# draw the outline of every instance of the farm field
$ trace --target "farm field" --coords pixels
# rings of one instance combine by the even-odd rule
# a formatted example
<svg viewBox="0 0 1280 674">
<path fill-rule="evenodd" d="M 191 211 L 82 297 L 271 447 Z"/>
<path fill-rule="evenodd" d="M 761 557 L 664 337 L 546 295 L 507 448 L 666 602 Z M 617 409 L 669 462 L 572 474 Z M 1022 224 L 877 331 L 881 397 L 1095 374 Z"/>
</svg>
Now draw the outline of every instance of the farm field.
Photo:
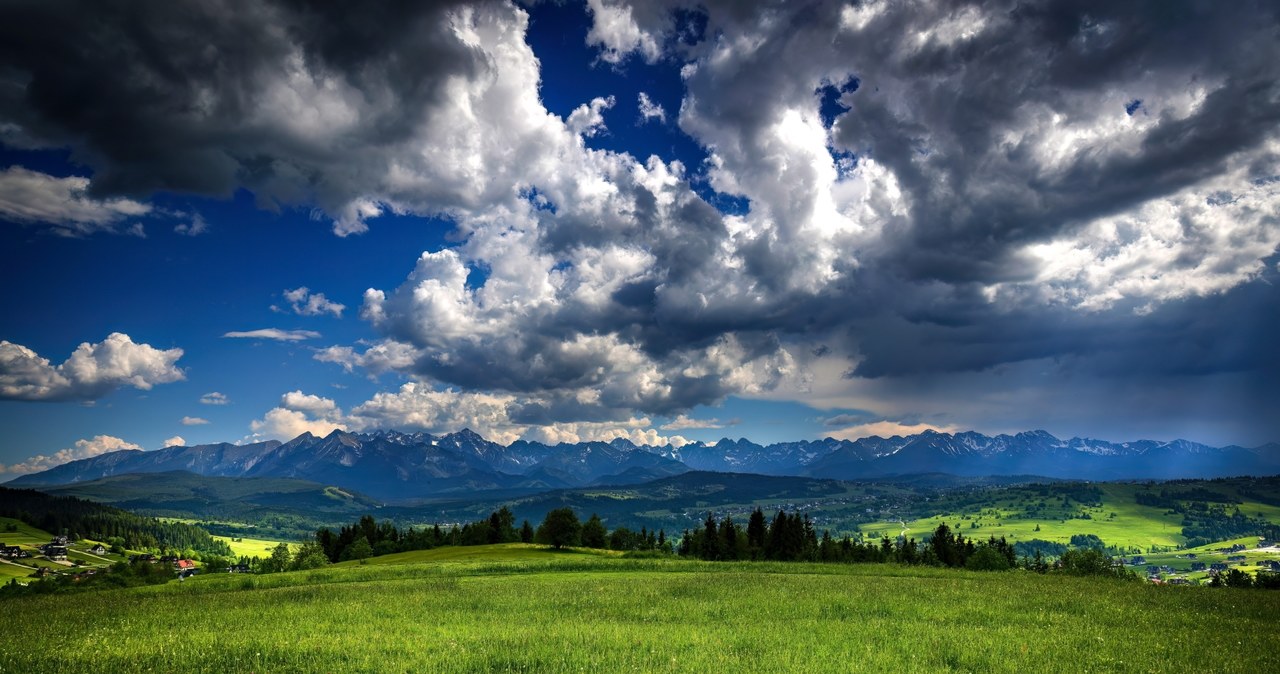
<svg viewBox="0 0 1280 674">
<path fill-rule="evenodd" d="M 569 555 L 557 554 L 549 555 L 545 546 L 519 543 L 479 546 L 452 546 L 390 554 L 358 561 L 342 562 L 335 567 L 374 565 L 390 565 L 492 561 L 497 558 L 504 562 L 514 562 L 535 561 L 545 563 L 549 561 L 575 562 L 594 557 L 620 558 L 624 553 L 608 550 L 580 549 Z"/>
<path fill-rule="evenodd" d="M 0 517 L 0 544 L 15 546 L 34 546 L 48 542 L 52 538 L 51 534 L 13 518 Z M 11 526 L 17 528 L 16 532 L 6 531 Z"/>
<path fill-rule="evenodd" d="M 859 529 L 865 537 L 896 537 L 901 534 L 921 540 L 945 522 L 957 533 L 972 538 L 1004 537 L 1012 543 L 1036 539 L 1067 544 L 1073 535 L 1094 534 L 1109 546 L 1146 552 L 1153 549 L 1172 548 L 1186 544 L 1181 515 L 1169 512 L 1167 508 L 1138 504 L 1135 495 L 1146 486 L 1123 483 L 1100 483 L 1091 486 L 1101 493 L 1100 505 L 1070 501 L 1063 505 L 1058 495 L 1041 498 L 1026 495 L 1028 490 L 991 491 L 989 498 L 976 499 L 959 507 L 945 508 L 929 516 L 897 521 L 884 521 L 861 525 Z M 1205 483 L 1224 495 L 1239 500 L 1238 506 L 1242 513 L 1275 523 L 1280 522 L 1280 508 L 1252 500 L 1230 484 Z M 1046 507 L 1036 509 L 1037 504 L 1049 501 Z"/>
<path fill-rule="evenodd" d="M 1255 574 L 1261 561 L 1280 561 L 1280 550 L 1274 546 L 1258 549 L 1258 537 L 1245 537 L 1172 552 L 1156 553 L 1144 555 L 1145 559 L 1144 564 L 1134 567 L 1139 570 L 1148 565 L 1173 568 L 1178 576 L 1194 582 L 1208 582 L 1209 574 L 1207 570 L 1191 571 L 1191 565 L 1198 562 L 1207 565 L 1217 563 L 1224 563 L 1231 567 Z M 1237 552 L 1220 552 L 1221 548 L 1229 548 L 1235 545 L 1243 545 L 1244 549 Z M 1246 559 L 1242 562 L 1228 561 L 1230 556 L 1242 556 Z"/>
<path fill-rule="evenodd" d="M 1024 572 L 984 573 L 897 566 L 693 562 L 667 559 L 629 559 L 508 545 L 479 548 L 465 561 L 443 553 L 421 553 L 398 564 L 346 564 L 321 570 L 260 576 L 217 575 L 167 585 L 60 596 L 23 597 L 6 602 L 6 612 L 21 614 L 0 643 L 0 671 L 83 669 L 97 671 L 733 671 L 1255 672 L 1279 670 L 1280 592 L 1161 587 L 1142 583 L 1039 575 Z M 1230 649 L 1220 648 L 1225 634 L 1233 641 Z"/>
<path fill-rule="evenodd" d="M 270 556 L 273 549 L 284 541 L 266 539 L 223 536 L 214 535 L 213 539 L 225 542 L 229 545 L 235 557 L 251 557 L 266 558 Z M 291 550 L 297 549 L 297 543 L 289 543 Z"/>
</svg>

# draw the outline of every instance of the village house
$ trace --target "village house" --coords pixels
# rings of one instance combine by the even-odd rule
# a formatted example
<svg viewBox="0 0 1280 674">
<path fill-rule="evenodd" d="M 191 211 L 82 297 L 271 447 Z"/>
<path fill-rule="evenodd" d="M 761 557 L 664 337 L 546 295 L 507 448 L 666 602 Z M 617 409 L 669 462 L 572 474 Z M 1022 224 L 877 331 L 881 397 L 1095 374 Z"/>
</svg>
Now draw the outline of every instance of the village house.
<svg viewBox="0 0 1280 674">
<path fill-rule="evenodd" d="M 11 559 L 17 559 L 28 555 L 24 552 L 20 546 L 9 546 L 0 544 L 0 557 Z"/>
<path fill-rule="evenodd" d="M 93 554 L 101 556 L 107 554 L 107 548 L 101 544 L 97 544 L 88 550 Z"/>
<path fill-rule="evenodd" d="M 61 544 L 54 542 L 45 544 L 41 546 L 41 550 L 47 559 L 54 561 L 67 560 L 67 547 L 65 543 Z M 58 537 L 64 540 L 66 537 Z"/>
</svg>

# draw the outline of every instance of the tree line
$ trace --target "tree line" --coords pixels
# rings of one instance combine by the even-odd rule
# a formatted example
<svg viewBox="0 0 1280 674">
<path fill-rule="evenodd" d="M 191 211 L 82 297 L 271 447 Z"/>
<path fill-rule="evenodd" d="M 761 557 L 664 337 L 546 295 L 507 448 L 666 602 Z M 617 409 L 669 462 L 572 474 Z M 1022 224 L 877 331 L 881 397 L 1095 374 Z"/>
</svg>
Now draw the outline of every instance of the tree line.
<svg viewBox="0 0 1280 674">
<path fill-rule="evenodd" d="M 836 563 L 884 563 L 889 562 L 990 570 L 1009 569 L 1019 564 L 1014 549 L 1004 538 L 973 539 L 954 532 L 945 523 L 940 525 L 925 543 L 903 538 L 893 540 L 886 536 L 877 541 L 855 540 L 848 536 L 837 539 L 826 529 L 820 535 L 808 516 L 781 510 L 769 521 L 761 508 L 755 508 L 743 527 L 727 516 L 719 520 L 711 513 L 700 528 L 683 532 L 678 550 L 680 555 L 712 561 L 757 560 L 829 562 Z"/>
<path fill-rule="evenodd" d="M 389 521 L 379 522 L 367 515 L 351 525 L 343 526 L 336 531 L 326 527 L 319 529 L 307 544 L 314 543 L 319 553 L 330 562 L 357 560 L 400 552 L 430 549 L 445 546 L 469 546 L 517 542 L 546 544 L 556 548 L 583 547 L 624 551 L 658 551 L 673 552 L 664 530 L 654 532 L 642 527 L 639 532 L 620 527 L 608 532 L 598 515 L 593 515 L 583 524 L 570 507 L 549 511 L 541 524 L 536 529 L 527 519 L 516 527 L 515 516 L 505 505 L 483 519 L 445 529 L 438 524 L 420 528 L 399 528 Z"/>
<path fill-rule="evenodd" d="M 231 550 L 225 542 L 216 540 L 206 531 L 190 524 L 164 521 L 139 515 L 113 507 L 72 497 L 54 496 L 33 490 L 0 488 L 0 516 L 12 518 L 55 535 L 66 535 L 73 541 L 83 538 L 107 542 L 137 551 L 162 550 L 190 550 L 216 555 L 232 555 Z"/>
</svg>

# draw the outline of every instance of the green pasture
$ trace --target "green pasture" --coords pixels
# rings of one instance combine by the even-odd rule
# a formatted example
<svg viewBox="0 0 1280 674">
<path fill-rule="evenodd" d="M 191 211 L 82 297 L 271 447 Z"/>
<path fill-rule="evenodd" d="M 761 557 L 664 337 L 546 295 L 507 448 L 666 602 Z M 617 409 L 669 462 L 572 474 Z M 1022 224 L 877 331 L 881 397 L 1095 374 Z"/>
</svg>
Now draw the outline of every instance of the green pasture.
<svg viewBox="0 0 1280 674">
<path fill-rule="evenodd" d="M 418 563 L 347 565 L 320 570 L 261 576 L 216 575 L 160 586 L 6 600 L 5 613 L 25 617 L 8 625 L 0 647 L 0 671 L 422 671 L 445 672 L 673 671 L 1134 672 L 1251 672 L 1280 670 L 1280 592 L 1150 586 L 1143 583 L 1038 575 L 1024 572 L 982 573 L 900 566 L 737 563 L 622 558 L 508 546 L 473 549 L 474 557 L 441 563 L 424 554 Z"/>
<path fill-rule="evenodd" d="M 370 558 L 366 560 L 343 562 L 335 566 L 372 565 L 433 564 L 500 560 L 504 562 L 535 561 L 543 563 L 572 562 L 594 557 L 622 557 L 622 552 L 581 548 L 549 553 L 545 546 L 516 543 L 483 546 L 448 546 L 427 550 L 411 551 Z"/>
<path fill-rule="evenodd" d="M 52 534 L 31 526 L 19 520 L 10 518 L 0 517 L 0 543 L 11 546 L 15 545 L 34 546 L 49 542 L 52 538 Z M 17 532 L 7 532 L 10 525 L 17 525 Z"/>
<path fill-rule="evenodd" d="M 25 579 L 30 576 L 33 570 L 24 566 L 20 566 L 10 563 L 4 562 L 0 562 L 0 582 L 7 582 L 12 578 L 18 578 L 22 583 L 29 582 Z"/>
<path fill-rule="evenodd" d="M 1095 534 L 1108 545 L 1123 549 L 1138 548 L 1145 552 L 1155 546 L 1172 548 L 1184 544 L 1187 540 L 1182 534 L 1182 515 L 1168 513 L 1166 509 L 1137 504 L 1134 495 L 1140 485 L 1110 483 L 1095 485 L 1103 494 L 1100 508 L 1072 502 L 1071 514 L 1088 513 L 1089 519 L 1074 517 L 1022 517 L 1035 498 L 1016 498 L 995 490 L 989 501 L 961 510 L 936 513 L 930 516 L 906 521 L 907 536 L 921 539 L 944 523 L 963 536 L 983 539 L 993 536 L 1015 542 L 1036 539 L 1066 543 L 1076 534 Z M 859 526 L 865 537 L 897 536 L 903 531 L 903 523 L 894 520 Z M 1273 522 L 1280 522 L 1280 509 L 1245 499 L 1240 511 L 1253 516 L 1261 516 Z M 1236 490 L 1214 485 L 1214 489 L 1235 496 Z"/>
<path fill-rule="evenodd" d="M 226 536 L 213 536 L 214 539 L 226 542 L 230 547 L 235 557 L 251 557 L 265 558 L 270 557 L 272 552 L 282 541 L 266 539 L 234 537 L 240 540 L 232 541 L 233 537 Z M 291 550 L 299 546 L 295 543 L 289 543 Z"/>
<path fill-rule="evenodd" d="M 1132 568 L 1145 572 L 1146 565 L 1168 566 L 1174 569 L 1178 576 L 1194 581 L 1208 582 L 1209 576 L 1208 571 L 1191 571 L 1192 563 L 1205 563 L 1206 567 L 1214 563 L 1227 563 L 1229 566 L 1255 575 L 1259 569 L 1259 562 L 1270 560 L 1280 561 L 1280 551 L 1273 547 L 1257 549 L 1258 537 L 1245 537 L 1172 552 L 1145 554 L 1145 564 Z M 1218 552 L 1218 548 L 1228 548 L 1236 544 L 1245 545 L 1245 550 L 1236 552 Z M 1229 562 L 1227 557 L 1241 555 L 1247 558 L 1242 562 Z M 1190 558 L 1193 553 L 1195 558 Z"/>
</svg>

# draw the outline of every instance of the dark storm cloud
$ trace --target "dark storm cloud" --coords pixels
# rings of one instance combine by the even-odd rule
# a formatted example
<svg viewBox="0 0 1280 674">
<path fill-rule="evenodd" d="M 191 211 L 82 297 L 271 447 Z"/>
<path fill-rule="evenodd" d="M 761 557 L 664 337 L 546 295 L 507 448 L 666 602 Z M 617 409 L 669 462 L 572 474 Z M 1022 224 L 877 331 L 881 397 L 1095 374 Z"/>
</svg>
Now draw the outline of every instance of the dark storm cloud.
<svg viewBox="0 0 1280 674">
<path fill-rule="evenodd" d="M 547 112 L 540 99 L 539 63 L 525 41 L 523 11 L 502 3 L 314 3 L 9 2 L 0 15 L 0 140 L 36 147 L 67 146 L 94 170 L 91 189 L 102 196 L 171 190 L 224 195 L 245 186 L 263 203 L 314 206 L 335 220 L 338 233 L 362 232 L 364 220 L 384 211 L 452 216 L 459 247 L 426 255 L 398 288 L 368 291 L 362 314 L 384 338 L 393 361 L 335 346 L 322 357 L 348 366 L 372 362 L 428 381 L 523 397 L 511 403 L 518 423 L 619 420 L 632 413 L 673 414 L 735 394 L 762 394 L 829 355 L 847 356 L 852 380 L 890 380 L 986 372 L 1042 360 L 1092 377 L 1193 378 L 1229 373 L 1249 382 L 1277 371 L 1267 340 L 1275 320 L 1241 321 L 1274 308 L 1277 298 L 1268 285 L 1279 225 L 1273 176 L 1280 174 L 1277 9 L 1263 2 L 1030 2 L 608 3 L 610 25 L 591 32 L 606 61 L 625 67 L 629 49 L 665 68 L 686 65 L 678 126 L 704 146 L 710 159 L 699 168 L 591 148 L 580 126 Z M 690 187 L 697 181 L 748 207 L 730 216 L 718 211 Z M 843 112 L 822 114 L 822 96 L 856 78 L 838 97 Z M 579 109 L 602 125 L 605 97 Z M 705 29 L 688 34 L 690 11 L 705 16 Z"/>
<path fill-rule="evenodd" d="M 709 42 L 676 50 L 694 61 L 680 126 L 707 145 L 725 179 L 720 184 L 749 199 L 750 211 L 732 226 L 703 200 L 659 193 L 616 164 L 603 172 L 622 203 L 604 214 L 565 199 L 538 213 L 539 237 L 531 251 L 563 258 L 612 246 L 641 248 L 654 260 L 608 293 L 608 302 L 579 302 L 564 284 L 554 298 L 504 324 L 502 333 L 440 341 L 416 333 L 427 315 L 410 300 L 425 291 L 414 277 L 388 303 L 387 335 L 426 347 L 413 372 L 451 384 L 549 396 L 520 412 L 525 419 L 593 418 L 591 408 L 668 414 L 745 390 L 726 367 L 685 376 L 685 364 L 707 358 L 723 339 L 733 338 L 733 360 L 781 365 L 777 355 L 839 349 L 854 360 L 850 375 L 865 380 L 991 371 L 1003 364 L 1055 360 L 1094 376 L 1197 376 L 1258 368 L 1258 340 L 1231 340 L 1230 312 L 1256 311 L 1272 300 L 1254 295 L 1221 305 L 1219 320 L 1187 320 L 1205 307 L 1219 307 L 1222 292 L 1257 275 L 1257 259 L 1274 251 L 1274 196 L 1254 193 L 1255 206 L 1227 214 L 1211 199 L 1205 212 L 1181 214 L 1181 234 L 1158 233 L 1149 247 L 1130 249 L 1159 228 L 1134 209 L 1164 199 L 1175 209 L 1201 197 L 1183 192 L 1242 167 L 1247 179 L 1275 165 L 1263 142 L 1274 137 L 1280 106 L 1270 72 L 1274 15 L 1256 5 L 1205 14 L 1191 5 L 1146 6 L 868 3 L 868 26 L 848 29 L 845 4 L 780 5 L 755 11 L 708 9 Z M 846 110 L 829 130 L 832 145 L 888 170 L 903 194 L 898 204 L 881 191 L 869 195 L 874 213 L 859 223 L 879 233 L 823 235 L 817 208 L 835 192 L 797 134 L 778 130 L 790 111 L 815 114 L 820 85 L 859 77 L 860 87 L 841 96 Z M 1108 272 L 1116 284 L 1183 271 L 1187 277 L 1117 298 L 1069 277 L 1050 293 L 1028 245 L 1073 237 L 1102 217 L 1123 214 L 1115 240 L 1085 240 L 1087 255 L 1127 254 L 1135 261 Z M 647 10 L 634 13 L 642 28 L 671 29 L 669 16 Z M 1133 115 L 1153 115 L 1118 131 L 1135 95 L 1149 101 Z M 1247 218 L 1239 233 L 1221 234 L 1221 222 Z M 1024 288 L 1022 297 L 1006 298 L 992 283 Z M 477 297 L 462 297 L 467 313 L 484 313 Z M 578 262 L 567 261 L 553 269 L 572 275 Z M 765 367 L 757 384 L 783 376 Z M 584 404 L 572 391 L 598 392 Z M 640 380 L 661 384 L 640 394 Z M 583 345 L 582 334 L 608 339 Z M 1176 247 L 1170 260 L 1155 254 Z"/>
<path fill-rule="evenodd" d="M 1273 136 L 1280 121 L 1280 90 L 1273 65 L 1280 60 L 1280 46 L 1275 39 L 1275 8 L 1247 2 L 1230 8 L 1194 2 L 1144 3 L 1053 2 L 1020 4 L 936 3 L 931 11 L 907 4 L 892 6 L 849 49 L 849 66 L 860 74 L 862 86 L 841 100 L 852 109 L 835 122 L 834 135 L 843 149 L 866 153 L 891 166 L 916 205 L 910 228 L 902 232 L 897 255 L 907 275 L 953 281 L 1004 280 L 1022 273 L 1010 254 L 1017 246 L 1067 232 L 1090 219 L 1118 212 L 1220 173 L 1226 160 Z M 1066 114 L 1079 110 L 1076 100 L 1117 87 L 1145 87 L 1164 96 L 1200 83 L 1211 88 L 1222 82 L 1189 117 L 1164 119 L 1135 149 L 1102 147 L 1078 155 L 1064 167 L 1039 165 L 1028 142 L 1001 139 L 1005 132 L 1026 130 L 1018 116 L 1036 105 Z M 917 49 L 905 38 L 967 5 L 982 8 L 991 24 L 974 38 L 951 46 L 932 41 Z M 888 80 L 895 83 L 894 95 L 876 89 Z M 1125 112 L 1118 104 L 1112 112 L 1119 119 Z"/>
<path fill-rule="evenodd" d="M 144 195 L 158 189 L 228 196 L 236 187 L 249 187 L 260 200 L 305 204 L 323 197 L 335 205 L 377 185 L 361 184 L 362 163 L 375 160 L 380 150 L 408 139 L 418 119 L 442 97 L 441 86 L 452 76 L 471 77 L 486 64 L 452 32 L 445 14 L 458 3 L 427 2 L 326 3 L 282 2 L 61 2 L 5 2 L 0 17 L 0 121 L 20 128 L 8 141 L 37 146 L 71 146 L 75 158 L 95 170 L 91 189 L 98 194 Z M 338 134 L 320 128 L 312 138 L 288 127 L 286 116 L 317 113 L 304 91 L 299 109 L 283 109 L 290 86 L 306 87 L 318 83 L 341 88 L 332 95 L 359 112 L 359 120 Z"/>
</svg>

